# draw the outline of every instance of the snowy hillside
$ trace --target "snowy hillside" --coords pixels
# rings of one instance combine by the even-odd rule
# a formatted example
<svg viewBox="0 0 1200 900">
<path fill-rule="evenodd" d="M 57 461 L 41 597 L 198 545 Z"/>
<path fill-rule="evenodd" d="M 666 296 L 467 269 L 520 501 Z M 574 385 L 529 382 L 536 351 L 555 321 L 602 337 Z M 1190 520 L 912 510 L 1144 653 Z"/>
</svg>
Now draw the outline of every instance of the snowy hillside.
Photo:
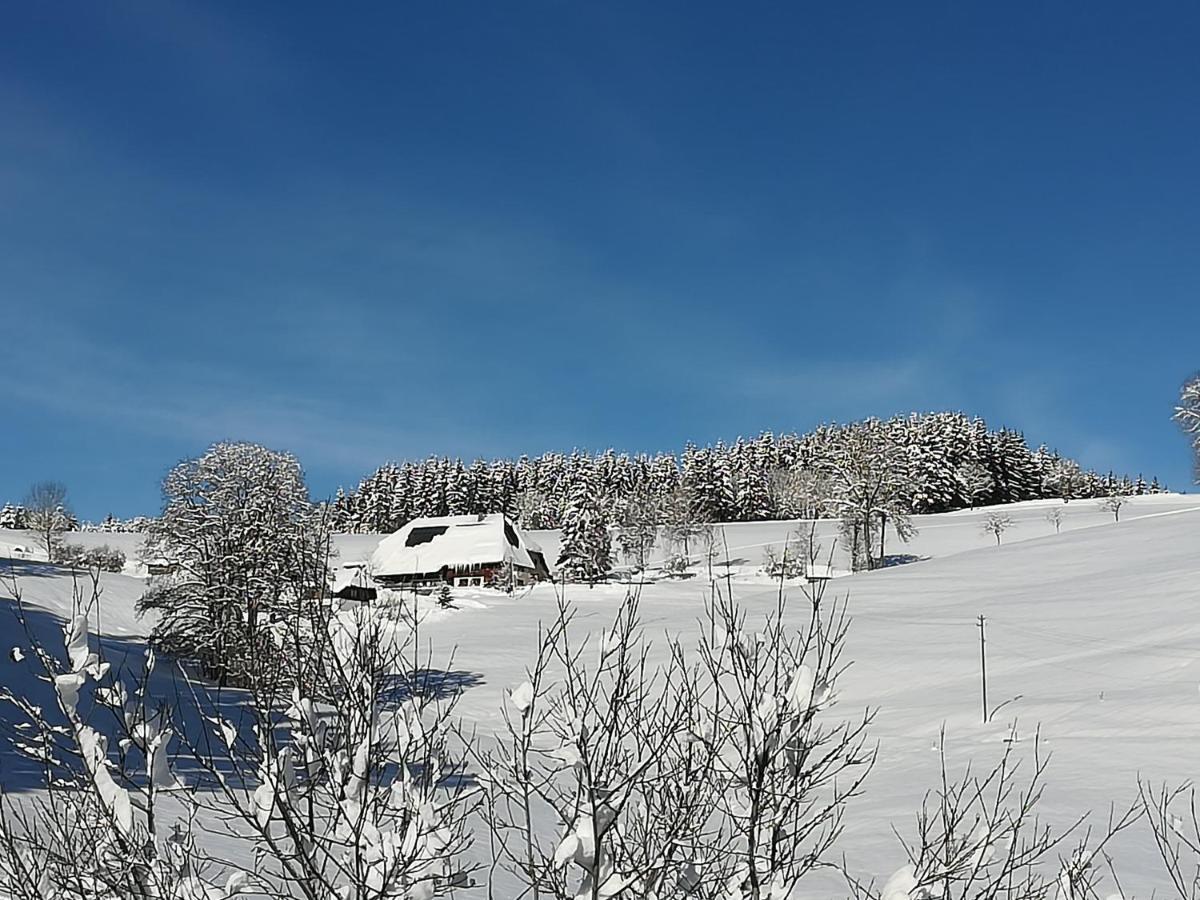
<svg viewBox="0 0 1200 900">
<path fill-rule="evenodd" d="M 881 753 L 864 795 L 852 809 L 843 845 L 852 869 L 885 878 L 905 861 L 890 826 L 909 827 L 925 790 L 936 786 L 938 730 L 945 724 L 950 760 L 955 764 L 995 762 L 1015 721 L 1021 743 L 1030 749 L 1038 725 L 1052 757 L 1045 810 L 1061 824 L 1088 808 L 1103 817 L 1110 802 L 1129 804 L 1136 795 L 1136 775 L 1175 782 L 1199 776 L 1194 749 L 1200 737 L 1200 625 L 1193 613 L 1200 592 L 1200 504 L 1188 497 L 1137 499 L 1116 524 L 1079 503 L 1068 510 L 1077 527 L 1056 536 L 1044 520 L 1044 505 L 1032 503 L 1012 511 L 1016 524 L 1000 549 L 980 529 L 981 511 L 926 517 L 912 551 L 935 558 L 921 563 L 837 579 L 829 590 L 850 597 L 852 623 L 847 653 L 854 662 L 841 688 L 840 711 L 849 716 L 869 705 L 880 710 L 871 732 Z M 527 595 L 427 622 L 423 636 L 453 658 L 467 689 L 460 711 L 484 730 L 497 727 L 505 690 L 522 682 L 540 622 L 552 613 L 552 589 L 542 586 Z M 686 582 L 646 586 L 641 610 L 649 632 L 692 628 L 707 585 Z M 1115 846 L 1125 886 L 1142 896 L 1162 879 L 1145 829 L 1124 834 Z M 617 586 L 567 588 L 582 621 L 599 629 L 608 623 L 623 591 Z M 986 615 L 990 705 L 1021 695 L 986 726 L 980 723 L 978 617 Z M 763 524 L 728 527 L 731 555 L 747 556 L 758 544 L 781 538 L 780 529 Z M 774 602 L 774 588 L 734 582 L 735 597 L 760 614 Z"/>
<path fill-rule="evenodd" d="M 1179 782 L 1200 775 L 1194 750 L 1200 738 L 1200 624 L 1194 613 L 1200 594 L 1200 497 L 1161 495 L 1135 498 L 1123 509 L 1120 522 L 1087 500 L 1068 504 L 1060 535 L 1046 519 L 1047 500 L 1004 507 L 1015 521 L 1000 548 L 981 528 L 985 510 L 918 517 L 919 534 L 908 546 L 892 542 L 888 553 L 910 554 L 922 561 L 836 579 L 828 590 L 848 599 L 853 620 L 847 652 L 854 663 L 838 688 L 840 713 L 851 717 L 868 706 L 879 710 L 869 735 L 879 746 L 878 762 L 862 797 L 854 801 L 840 846 L 854 872 L 885 878 L 905 861 L 890 827 L 908 828 L 925 791 L 937 781 L 936 741 L 944 725 L 951 764 L 995 762 L 1016 724 L 1019 752 L 1030 748 L 1036 727 L 1053 756 L 1044 811 L 1060 825 L 1087 808 L 1105 814 L 1109 802 L 1128 804 L 1135 796 L 1137 776 Z M 459 713 L 485 737 L 498 729 L 505 692 L 521 682 L 534 651 L 538 624 L 554 614 L 555 588 L 545 584 L 517 596 L 460 591 L 461 609 L 431 613 L 422 626 L 422 640 L 432 643 L 435 660 L 453 656 L 454 683 L 464 687 Z M 72 580 L 64 571 L 27 559 L 12 559 L 4 567 L 5 632 L 19 645 L 11 612 L 12 575 L 36 616 L 39 638 L 58 641 L 58 625 L 72 612 Z M 735 597 L 756 617 L 773 604 L 777 588 L 755 573 L 765 545 L 782 543 L 795 523 L 732 524 L 724 529 Z M 650 634 L 691 632 L 709 587 L 705 571 L 690 580 L 652 583 L 643 587 L 642 618 Z M 126 575 L 104 575 L 102 614 L 92 627 L 135 653 L 149 626 L 132 612 L 146 582 Z M 1112 849 L 1129 896 L 1162 884 L 1147 830 L 1139 827 L 1121 836 Z M 582 626 L 598 629 L 608 624 L 626 588 L 615 585 L 566 588 Z M 1016 697 L 989 724 L 981 724 L 978 615 L 986 616 L 990 705 Z M 379 536 L 355 535 L 339 540 L 343 560 L 368 557 Z M 40 689 L 9 661 L 5 683 L 16 689 Z M 22 533 L 2 532 L 0 556 L 32 543 Z M 118 540 L 131 560 L 136 557 L 136 535 L 92 535 L 101 542 Z M 557 548 L 556 532 L 533 533 L 553 561 Z M 845 887 L 833 882 L 827 890 L 842 895 Z"/>
</svg>

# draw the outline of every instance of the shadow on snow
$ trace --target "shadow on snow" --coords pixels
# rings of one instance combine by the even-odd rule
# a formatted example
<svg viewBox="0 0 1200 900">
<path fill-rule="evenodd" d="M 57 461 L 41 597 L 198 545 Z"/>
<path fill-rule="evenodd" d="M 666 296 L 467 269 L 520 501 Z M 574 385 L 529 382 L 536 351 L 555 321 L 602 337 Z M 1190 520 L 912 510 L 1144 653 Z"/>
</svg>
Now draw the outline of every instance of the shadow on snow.
<svg viewBox="0 0 1200 900">
<path fill-rule="evenodd" d="M 150 678 L 138 715 L 151 719 L 160 714 L 176 732 L 189 734 L 191 743 L 213 766 L 212 772 L 199 763 L 175 736 L 170 746 L 172 770 L 192 791 L 216 790 L 215 776 L 218 772 L 237 789 L 254 789 L 259 751 L 253 728 L 257 720 L 248 690 L 218 686 L 202 678 L 193 668 L 160 654 Z M 0 581 L 0 633 L 8 638 L 0 660 L 0 685 L 14 696 L 25 700 L 51 726 L 66 726 L 53 685 L 33 647 L 40 646 L 57 666 L 56 675 L 67 671 L 63 616 L 30 604 L 23 606 L 24 624 L 11 592 L 12 580 Z M 39 731 L 30 727 L 29 716 L 8 699 L 0 698 L 0 790 L 14 794 L 44 789 L 47 775 L 43 764 L 17 745 L 30 744 Z M 380 707 L 387 711 L 414 697 L 444 701 L 484 682 L 480 674 L 466 671 L 422 668 L 410 673 L 389 676 L 380 695 Z M 96 701 L 94 681 L 90 678 L 78 697 L 80 719 L 108 736 L 110 756 L 134 784 L 144 781 L 145 760 L 135 747 L 122 754 L 118 749 L 125 730 L 115 711 Z M 145 638 L 89 635 L 90 648 L 112 667 L 104 684 L 122 683 L 131 698 L 145 679 L 147 659 Z M 15 561 L 11 572 L 19 577 L 61 575 L 61 570 L 45 564 Z M 233 730 L 236 758 L 231 760 L 219 734 L 218 718 Z M 281 709 L 271 713 L 272 725 L 283 738 L 289 727 Z M 57 756 L 78 771 L 78 763 L 67 742 Z"/>
</svg>

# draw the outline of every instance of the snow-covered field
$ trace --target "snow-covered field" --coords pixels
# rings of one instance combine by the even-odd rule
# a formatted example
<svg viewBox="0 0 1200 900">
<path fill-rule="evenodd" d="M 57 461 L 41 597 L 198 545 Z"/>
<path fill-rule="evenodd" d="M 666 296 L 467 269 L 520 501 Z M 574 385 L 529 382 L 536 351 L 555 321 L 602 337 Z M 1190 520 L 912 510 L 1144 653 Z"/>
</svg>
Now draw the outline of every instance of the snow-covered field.
<svg viewBox="0 0 1200 900">
<path fill-rule="evenodd" d="M 944 726 L 952 765 L 997 760 L 1015 724 L 1019 751 L 1030 748 L 1036 727 L 1052 756 L 1044 812 L 1060 825 L 1087 808 L 1103 817 L 1110 802 L 1127 805 L 1135 796 L 1137 777 L 1177 782 L 1200 777 L 1200 619 L 1200 496 L 1161 495 L 1131 499 L 1118 522 L 1089 501 L 1068 504 L 1061 534 L 1045 519 L 1048 501 L 1005 507 L 1015 522 L 1000 547 L 981 529 L 984 509 L 917 518 L 918 536 L 907 546 L 891 540 L 888 553 L 918 556 L 920 561 L 836 579 L 828 591 L 848 598 L 853 621 L 847 651 L 853 663 L 839 687 L 839 710 L 850 715 L 867 706 L 879 709 L 870 734 L 879 746 L 878 764 L 851 810 L 841 845 L 852 871 L 885 878 L 905 861 L 890 828 L 908 829 L 925 790 L 934 786 L 938 771 L 936 740 Z M 461 609 L 429 614 L 421 634 L 465 676 L 460 714 L 485 735 L 498 727 L 506 690 L 521 682 L 534 653 L 538 623 L 553 616 L 556 591 L 545 584 L 512 598 L 489 591 L 456 591 Z M 754 617 L 773 604 L 777 588 L 755 573 L 765 545 L 780 545 L 796 523 L 752 523 L 724 527 L 733 591 Z M 708 590 L 707 571 L 690 580 L 649 583 L 642 592 L 643 620 L 650 633 L 691 631 Z M 146 582 L 131 575 L 106 575 L 101 633 L 135 646 L 149 628 L 132 610 Z M 44 612 L 47 626 L 70 611 L 71 579 L 51 566 L 17 558 L 11 563 L 27 602 Z M 1112 846 L 1127 897 L 1164 884 L 1147 829 L 1139 824 Z M 609 622 L 626 588 L 615 585 L 566 588 L 580 625 L 599 629 Z M 1017 696 L 990 724 L 980 724 L 978 617 L 986 615 L 989 693 L 992 705 Z M 338 540 L 342 560 L 365 559 L 379 537 L 355 535 Z M 69 539 L 120 546 L 135 561 L 138 535 L 92 534 Z M 0 558 L 34 542 L 24 533 L 0 532 Z M 557 534 L 532 533 L 552 560 L 556 558 Z"/>
</svg>

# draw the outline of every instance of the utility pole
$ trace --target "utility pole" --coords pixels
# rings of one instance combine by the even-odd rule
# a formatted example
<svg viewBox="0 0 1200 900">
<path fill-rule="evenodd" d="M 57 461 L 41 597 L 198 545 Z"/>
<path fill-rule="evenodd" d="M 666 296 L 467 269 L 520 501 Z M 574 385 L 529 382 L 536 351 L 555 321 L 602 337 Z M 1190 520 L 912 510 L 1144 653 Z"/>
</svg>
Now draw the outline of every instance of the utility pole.
<svg viewBox="0 0 1200 900">
<path fill-rule="evenodd" d="M 987 689 L 986 680 L 985 623 L 985 615 L 979 615 L 977 624 L 980 630 L 981 685 L 982 705 L 982 720 L 985 725 L 988 721 Z"/>
</svg>

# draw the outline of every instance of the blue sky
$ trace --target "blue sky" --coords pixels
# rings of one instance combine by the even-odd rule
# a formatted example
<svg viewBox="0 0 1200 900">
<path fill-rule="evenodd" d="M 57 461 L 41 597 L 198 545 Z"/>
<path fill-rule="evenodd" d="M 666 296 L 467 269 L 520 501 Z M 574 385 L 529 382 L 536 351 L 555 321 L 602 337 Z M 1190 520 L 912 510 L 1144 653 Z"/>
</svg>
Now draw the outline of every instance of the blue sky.
<svg viewBox="0 0 1200 900">
<path fill-rule="evenodd" d="M 85 517 L 155 512 L 162 473 L 219 438 L 253 439 L 297 453 L 318 495 L 352 483 L 382 461 L 435 454 L 495 456 L 577 447 L 652 450 L 916 409 L 962 409 L 1017 428 L 1095 467 L 1153 474 L 1182 489 L 1191 480 L 1187 444 L 1169 419 L 1181 380 L 1200 366 L 1200 7 L 1188 4 L 749 4 L 665 3 L 210 4 L 156 0 L 147 3 L 13 4 L 0 31 L 0 307 L 5 338 L 0 383 L 0 500 L 18 500 L 34 479 L 62 478 Z"/>
</svg>

